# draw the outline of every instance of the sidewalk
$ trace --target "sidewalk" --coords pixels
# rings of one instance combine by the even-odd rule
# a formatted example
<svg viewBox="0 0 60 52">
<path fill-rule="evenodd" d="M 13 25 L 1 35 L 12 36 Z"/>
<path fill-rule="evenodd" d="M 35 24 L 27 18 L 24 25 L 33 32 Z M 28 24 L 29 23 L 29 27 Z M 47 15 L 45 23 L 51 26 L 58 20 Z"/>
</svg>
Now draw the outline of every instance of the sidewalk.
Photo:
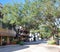
<svg viewBox="0 0 60 52">
<path fill-rule="evenodd" d="M 60 45 L 55 45 L 43 44 L 44 43 L 37 45 L 39 46 L 48 47 L 52 47 L 59 48 L 60 50 Z"/>
</svg>

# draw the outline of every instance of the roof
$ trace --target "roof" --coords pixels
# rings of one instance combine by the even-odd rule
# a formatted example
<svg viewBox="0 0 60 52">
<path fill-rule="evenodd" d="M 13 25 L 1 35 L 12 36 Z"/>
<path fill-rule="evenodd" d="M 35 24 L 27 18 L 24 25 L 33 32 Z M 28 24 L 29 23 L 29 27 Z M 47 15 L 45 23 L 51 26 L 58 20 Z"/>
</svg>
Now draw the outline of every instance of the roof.
<svg viewBox="0 0 60 52">
<path fill-rule="evenodd" d="M 16 36 L 16 32 L 15 31 L 6 29 L 0 28 L 0 36 Z"/>
</svg>

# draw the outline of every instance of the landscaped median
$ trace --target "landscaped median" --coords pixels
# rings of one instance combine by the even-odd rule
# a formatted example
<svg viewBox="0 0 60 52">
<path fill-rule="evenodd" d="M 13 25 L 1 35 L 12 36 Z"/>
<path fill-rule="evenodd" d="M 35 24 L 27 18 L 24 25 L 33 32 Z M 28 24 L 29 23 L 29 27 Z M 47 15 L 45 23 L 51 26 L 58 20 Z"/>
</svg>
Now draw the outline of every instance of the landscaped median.
<svg viewBox="0 0 60 52">
<path fill-rule="evenodd" d="M 53 45 L 56 45 L 56 41 L 54 40 L 49 40 L 48 39 L 47 44 Z"/>
<path fill-rule="evenodd" d="M 47 44 L 52 45 L 60 45 L 60 38 L 57 38 L 53 40 L 49 40 L 48 39 Z"/>
</svg>

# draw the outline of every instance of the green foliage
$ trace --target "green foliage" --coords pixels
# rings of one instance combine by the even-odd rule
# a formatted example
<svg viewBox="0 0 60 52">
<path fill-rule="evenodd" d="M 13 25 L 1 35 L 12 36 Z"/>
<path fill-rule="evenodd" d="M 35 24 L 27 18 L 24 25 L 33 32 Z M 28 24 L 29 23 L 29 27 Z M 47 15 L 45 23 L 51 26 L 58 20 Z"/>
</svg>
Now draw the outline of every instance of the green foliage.
<svg viewBox="0 0 60 52">
<path fill-rule="evenodd" d="M 19 45 L 24 45 L 24 43 L 25 42 L 21 41 L 20 40 Z"/>
<path fill-rule="evenodd" d="M 47 32 L 48 33 L 44 32 L 39 33 L 41 34 L 42 38 L 44 38 L 48 39 L 51 35 L 51 33 Z"/>
<path fill-rule="evenodd" d="M 3 21 L 5 23 L 9 23 L 10 24 L 17 23 L 17 21 L 20 17 L 18 12 L 19 10 L 20 5 L 19 4 L 9 5 L 11 4 L 7 4 L 3 7 L 2 12 L 4 14 L 3 18 L 4 16 Z"/>
<path fill-rule="evenodd" d="M 52 45 L 57 43 L 56 42 L 55 40 L 54 40 L 49 40 L 47 43 Z"/>
<path fill-rule="evenodd" d="M 58 3 L 59 2 L 60 2 L 59 0 L 33 0 L 35 1 L 31 0 L 32 1 L 28 0 L 29 1 L 25 0 L 25 1 L 24 5 L 22 2 L 21 4 L 15 3 L 13 5 L 9 4 L 4 5 L 3 9 L 2 10 L 2 14 L 4 14 L 4 16 L 2 17 L 4 17 L 2 21 L 5 23 L 10 24 L 14 25 L 13 24 L 24 26 L 28 28 L 29 29 L 36 29 L 40 30 L 40 32 L 44 31 L 42 32 L 46 32 L 46 33 L 43 33 L 41 34 L 44 34 L 45 37 L 45 35 L 48 36 L 46 35 L 47 33 L 48 32 L 50 31 L 53 32 L 55 27 L 56 29 L 57 27 L 59 25 L 56 20 L 57 19 L 59 19 L 60 15 L 60 6 L 59 8 L 60 3 Z M 40 24 L 41 26 L 42 24 L 47 26 L 48 27 L 50 28 L 44 28 L 41 30 L 39 28 Z M 58 4 L 58 6 L 54 6 L 56 5 L 56 1 Z M 57 25 L 55 24 L 56 22 L 57 24 Z M 58 21 L 59 23 L 59 20 Z M 41 28 L 41 27 L 40 26 L 40 28 Z"/>
<path fill-rule="evenodd" d="M 49 27 L 45 25 L 42 25 L 38 28 L 40 28 L 40 33 L 43 39 L 44 38 L 49 38 L 51 35 L 51 31 Z"/>
<path fill-rule="evenodd" d="M 36 29 L 37 28 L 38 28 L 39 23 L 43 20 L 39 17 L 41 17 L 40 12 L 41 11 L 39 5 L 40 7 L 40 2 L 37 1 L 39 0 L 36 1 L 31 1 L 33 2 L 29 1 L 26 1 L 23 5 L 22 3 L 20 4 L 14 3 L 13 5 L 9 4 L 4 5 L 3 10 L 2 8 L 2 12 L 4 15 L 3 22 L 6 23 L 20 25 L 24 25 L 31 29 L 32 28 Z M 38 9 L 39 9 L 39 10 L 38 11 Z M 41 19 L 41 20 L 40 21 L 40 19 Z"/>
</svg>

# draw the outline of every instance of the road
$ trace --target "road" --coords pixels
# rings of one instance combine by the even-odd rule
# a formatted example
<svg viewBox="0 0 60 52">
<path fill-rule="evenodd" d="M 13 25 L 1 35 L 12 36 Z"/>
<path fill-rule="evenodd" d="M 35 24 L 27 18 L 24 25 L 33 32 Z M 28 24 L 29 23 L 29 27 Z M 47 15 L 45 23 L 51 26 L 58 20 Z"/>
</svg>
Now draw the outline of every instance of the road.
<svg viewBox="0 0 60 52">
<path fill-rule="evenodd" d="M 56 47 L 58 46 L 53 46 L 47 45 L 44 43 L 39 43 L 39 45 L 36 41 L 36 44 L 34 44 L 35 42 L 32 43 L 31 41 L 28 45 L 28 43 L 25 45 L 20 46 L 22 45 L 9 45 L 0 47 L 0 52 L 60 52 L 60 48 Z"/>
</svg>

